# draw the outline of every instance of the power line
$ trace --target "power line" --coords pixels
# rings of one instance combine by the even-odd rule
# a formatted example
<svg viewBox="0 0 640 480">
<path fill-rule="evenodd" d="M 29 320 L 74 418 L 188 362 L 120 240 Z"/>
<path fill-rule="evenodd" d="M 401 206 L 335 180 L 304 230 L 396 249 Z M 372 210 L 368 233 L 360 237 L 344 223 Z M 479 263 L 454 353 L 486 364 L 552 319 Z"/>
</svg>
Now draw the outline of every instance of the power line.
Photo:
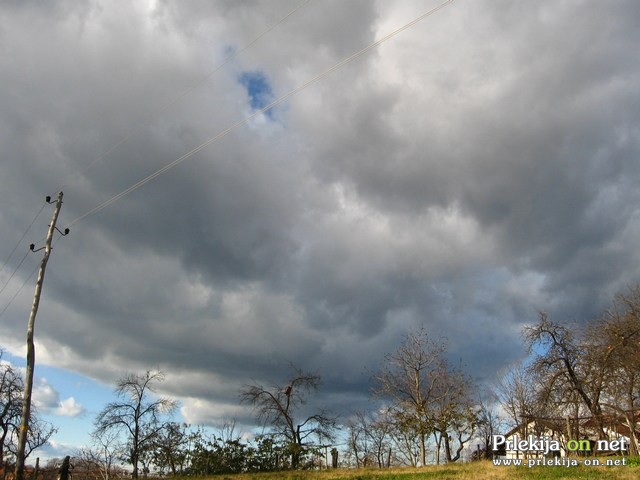
<svg viewBox="0 0 640 480">
<path fill-rule="evenodd" d="M 33 219 L 20 238 L 7 257 L 3 264 L 0 268 L 0 273 L 2 272 L 15 252 L 22 241 L 26 236 L 29 231 L 37 219 L 47 203 L 43 203 L 40 209 Z"/>
<path fill-rule="evenodd" d="M 13 302 L 18 295 L 37 271 L 39 267 L 39 263 L 37 263 L 29 275 L 7 303 L 0 312 L 0 318 L 3 315 Z M 58 239 L 54 239 L 52 243 L 52 249 L 56 244 Z M 31 252 L 27 252 L 27 254 L 29 253 Z"/>
<path fill-rule="evenodd" d="M 5 306 L 0 313 L 0 318 L 4 314 L 9 307 L 27 283 L 33 276 L 36 272 L 38 268 L 39 264 L 36 264 L 36 265 L 30 274 L 25 280 L 18 290 L 17 290 L 9 301 Z"/>
<path fill-rule="evenodd" d="M 14 276 L 17 271 L 21 266 L 26 258 L 30 252 L 28 251 L 27 251 L 16 267 L 11 274 L 0 290 L 0 296 Z"/>
<path fill-rule="evenodd" d="M 143 128 L 149 125 L 171 107 L 183 98 L 195 90 L 207 81 L 216 73 L 230 62 L 255 44 L 262 38 L 273 30 L 312 0 L 305 0 L 275 23 L 262 32 L 246 45 L 240 49 L 232 52 L 216 67 L 189 88 L 178 95 L 148 117 L 146 121 L 128 131 L 123 138 L 109 148 L 95 159 L 87 166 L 73 176 L 73 178 L 83 175 L 98 163 L 127 141 L 134 136 Z M 69 184 L 66 184 L 57 191 L 64 191 Z"/>
<path fill-rule="evenodd" d="M 360 50 L 280 97 L 242 120 L 237 122 L 209 139 L 138 182 L 73 220 L 67 227 L 71 227 L 85 218 L 98 212 L 109 206 L 177 165 L 240 127 L 244 126 L 256 117 L 268 111 L 296 94 L 326 77 L 332 73 L 398 34 L 409 28 L 453 2 L 453 0 L 448 0 L 443 3 L 421 15 L 413 20 Z"/>
</svg>

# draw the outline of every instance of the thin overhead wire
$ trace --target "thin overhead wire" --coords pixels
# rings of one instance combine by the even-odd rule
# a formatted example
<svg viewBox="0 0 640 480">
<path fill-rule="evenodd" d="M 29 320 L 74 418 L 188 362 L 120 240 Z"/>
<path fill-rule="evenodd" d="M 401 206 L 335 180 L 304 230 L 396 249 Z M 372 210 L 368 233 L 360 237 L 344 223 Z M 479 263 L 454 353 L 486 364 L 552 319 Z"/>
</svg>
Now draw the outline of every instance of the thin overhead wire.
<svg viewBox="0 0 640 480">
<path fill-rule="evenodd" d="M 68 224 L 68 229 L 87 217 L 96 213 L 111 205 L 135 190 L 161 175 L 205 148 L 216 142 L 235 130 L 245 125 L 258 116 L 263 114 L 301 91 L 325 78 L 332 73 L 390 39 L 440 10 L 454 1 L 448 0 L 443 3 L 419 16 L 413 20 L 346 58 L 270 103 L 242 120 L 237 122 L 158 170 L 97 206 L 76 218 Z"/>
<path fill-rule="evenodd" d="M 37 213 L 20 238 L 9 254 L 0 268 L 0 273 L 2 272 L 10 260 L 20 244 L 24 239 L 35 222 L 45 207 L 46 203 L 43 203 L 40 209 Z"/>
<path fill-rule="evenodd" d="M 38 268 L 37 264 L 29 276 L 28 276 L 20 287 L 14 294 L 7 304 L 5 306 L 0 312 L 0 317 L 3 317 L 2 316 L 13 302 L 18 295 L 20 293 L 27 283 L 33 276 L 36 272 Z"/>
<path fill-rule="evenodd" d="M 30 252 L 29 250 L 28 250 L 18 264 L 4 284 L 0 289 L 0 295 L 2 294 L 18 270 L 22 265 L 26 258 Z"/>
<path fill-rule="evenodd" d="M 254 45 L 261 39 L 293 15 L 312 0 L 304 0 L 282 18 L 262 32 L 250 42 L 241 48 L 233 51 L 216 67 L 186 90 L 179 94 L 149 116 L 146 121 L 133 128 L 126 133 L 124 137 L 96 158 L 88 165 L 80 171 L 74 174 L 73 179 L 85 174 L 98 163 L 108 156 L 115 150 L 157 119 L 165 112 L 186 96 L 201 86 L 216 73 L 234 59 Z M 64 191 L 69 184 L 64 184 L 58 191 Z"/>
<path fill-rule="evenodd" d="M 34 275 L 39 267 L 41 262 L 38 262 L 35 266 L 31 272 L 28 277 L 26 277 L 24 281 L 8 302 L 3 308 L 0 312 L 0 318 L 6 312 L 15 299 Z M 52 248 L 56 245 L 57 239 L 54 239 L 52 246 Z M 22 261 L 24 261 L 24 257 L 23 259 Z M 26 252 L 29 253 L 31 252 Z"/>
</svg>

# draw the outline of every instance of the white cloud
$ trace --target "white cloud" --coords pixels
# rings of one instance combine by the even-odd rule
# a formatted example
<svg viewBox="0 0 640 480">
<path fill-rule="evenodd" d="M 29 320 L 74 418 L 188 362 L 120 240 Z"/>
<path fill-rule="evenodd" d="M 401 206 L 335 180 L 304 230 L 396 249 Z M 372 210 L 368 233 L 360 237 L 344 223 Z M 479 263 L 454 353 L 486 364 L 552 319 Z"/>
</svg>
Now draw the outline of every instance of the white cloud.
<svg viewBox="0 0 640 480">
<path fill-rule="evenodd" d="M 48 381 L 46 378 L 37 378 L 34 382 L 32 397 L 33 404 L 40 410 L 44 412 L 49 411 L 58 407 L 60 402 L 59 394 Z"/>
<path fill-rule="evenodd" d="M 58 407 L 51 412 L 55 415 L 71 417 L 75 417 L 85 412 L 84 407 L 76 401 L 74 397 L 70 397 L 66 399 L 61 401 L 60 400 Z"/>
<path fill-rule="evenodd" d="M 188 398 L 183 400 L 181 409 L 181 413 L 186 422 L 195 425 L 216 425 L 222 419 L 226 419 L 231 420 L 246 417 L 246 408 L 238 404 L 225 404 L 218 402 L 213 402 L 198 398 Z"/>
<path fill-rule="evenodd" d="M 60 400 L 60 394 L 49 382 L 46 378 L 38 378 L 34 380 L 33 397 L 33 403 L 41 413 L 59 416 L 74 417 L 84 413 L 85 409 L 81 404 L 77 403 L 76 399 L 72 396 L 64 400 Z"/>
</svg>

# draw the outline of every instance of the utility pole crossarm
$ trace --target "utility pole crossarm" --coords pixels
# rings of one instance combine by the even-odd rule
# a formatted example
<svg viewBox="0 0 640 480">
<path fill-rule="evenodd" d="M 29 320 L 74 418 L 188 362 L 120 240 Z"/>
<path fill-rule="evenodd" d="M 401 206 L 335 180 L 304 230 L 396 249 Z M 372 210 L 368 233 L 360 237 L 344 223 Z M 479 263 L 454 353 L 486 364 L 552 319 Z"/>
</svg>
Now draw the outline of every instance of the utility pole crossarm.
<svg viewBox="0 0 640 480">
<path fill-rule="evenodd" d="M 56 224 L 62 204 L 63 193 L 59 192 L 46 239 L 44 250 L 44 255 L 40 264 L 35 290 L 33 302 L 29 318 L 27 332 L 27 361 L 23 399 L 21 423 L 19 434 L 19 442 L 16 457 L 16 465 L 15 480 L 24 480 L 25 455 L 31 409 L 31 403 L 35 358 L 34 333 L 35 320 L 38 310 L 46 267 L 51 251 L 51 247 L 53 235 L 56 228 Z"/>
</svg>

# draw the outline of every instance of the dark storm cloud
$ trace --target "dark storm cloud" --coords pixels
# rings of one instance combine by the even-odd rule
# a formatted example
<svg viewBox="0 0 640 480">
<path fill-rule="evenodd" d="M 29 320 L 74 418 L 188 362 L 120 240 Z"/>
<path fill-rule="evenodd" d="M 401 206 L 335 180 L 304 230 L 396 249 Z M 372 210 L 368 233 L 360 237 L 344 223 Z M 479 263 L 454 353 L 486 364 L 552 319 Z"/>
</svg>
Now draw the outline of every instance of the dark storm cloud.
<svg viewBox="0 0 640 480">
<path fill-rule="evenodd" d="M 214 423 L 227 415 L 249 422 L 248 410 L 238 405 L 238 389 L 247 382 L 281 383 L 291 363 L 324 376 L 323 397 L 337 411 L 366 403 L 369 375 L 408 331 L 424 325 L 434 337 L 447 337 L 451 359 L 470 365 L 479 381 L 489 380 L 500 367 L 523 354 L 519 332 L 543 308 L 555 317 L 583 321 L 599 312 L 615 292 L 640 278 L 638 195 L 638 40 L 636 3 L 584 4 L 577 2 L 456 2 L 442 11 L 288 101 L 270 115 L 262 115 L 116 203 L 74 225 L 70 236 L 57 241 L 47 276 L 40 340 L 46 361 L 111 382 L 121 371 L 162 367 L 172 379 L 167 391 L 184 399 L 184 418 Z M 242 72 L 261 72 L 274 99 L 423 12 L 426 6 L 412 2 L 312 2 L 150 123 L 149 119 L 180 92 L 186 92 L 226 58 L 295 7 L 288 2 L 222 2 L 90 3 L 73 6 L 73 2 L 49 7 L 17 4 L 2 6 L 0 74 L 0 139 L 3 149 L 0 257 L 10 250 L 47 195 L 64 185 L 63 226 L 251 113 L 257 107 Z M 11 348 L 20 343 L 30 295 L 25 289 L 8 310 L 0 330 Z M 28 238 L 36 241 L 45 228 L 51 209 L 45 209 Z M 141 124 L 140 131 L 98 163 L 93 161 Z M 30 258 L 11 284 L 13 293 L 36 263 Z"/>
<path fill-rule="evenodd" d="M 565 277 L 573 276 L 568 270 L 581 267 L 572 260 L 583 253 L 597 263 L 601 254 L 610 262 L 613 253 L 604 249 L 634 217 L 638 196 L 629 179 L 638 177 L 637 162 L 632 161 L 638 140 L 628 133 L 637 127 L 637 96 L 631 93 L 637 71 L 636 54 L 620 46 L 638 34 L 628 16 L 612 22 L 610 9 L 593 11 L 594 15 L 580 15 L 586 6 L 578 3 L 552 7 L 545 3 L 488 11 L 485 4 L 468 9 L 469 23 L 465 23 L 464 37 L 457 42 L 463 31 L 449 32 L 449 49 L 428 59 L 441 70 L 421 77 L 426 91 L 434 90 L 450 102 L 445 112 L 437 99 L 427 111 L 414 110 L 421 122 L 409 124 L 416 116 L 394 116 L 389 113 L 398 110 L 398 102 L 385 102 L 389 94 L 374 96 L 383 102 L 352 100 L 345 94 L 334 102 L 342 104 L 340 125 L 350 125 L 350 130 L 369 133 L 351 137 L 337 126 L 328 132 L 321 155 L 334 170 L 334 176 L 347 178 L 355 184 L 359 194 L 380 208 L 397 212 L 418 211 L 436 205 L 455 205 L 478 221 L 483 229 L 497 236 L 502 253 L 510 257 L 509 262 Z M 601 271 L 592 276 L 577 273 L 583 288 L 579 301 L 587 301 L 600 287 Z M 442 130 L 442 114 L 456 119 L 458 125 Z M 413 95 L 431 100 L 432 95 L 411 89 Z M 580 19 L 567 28 L 564 20 L 572 15 Z M 457 49 L 457 44 L 474 44 L 473 50 Z M 629 252 L 620 252 L 618 265 Z M 411 88 L 411 78 L 400 82 Z M 372 88 L 361 97 L 378 92 Z M 459 77 L 476 80 L 467 84 Z M 548 288 L 557 289 L 552 278 Z M 438 82 L 443 75 L 448 82 Z"/>
</svg>

